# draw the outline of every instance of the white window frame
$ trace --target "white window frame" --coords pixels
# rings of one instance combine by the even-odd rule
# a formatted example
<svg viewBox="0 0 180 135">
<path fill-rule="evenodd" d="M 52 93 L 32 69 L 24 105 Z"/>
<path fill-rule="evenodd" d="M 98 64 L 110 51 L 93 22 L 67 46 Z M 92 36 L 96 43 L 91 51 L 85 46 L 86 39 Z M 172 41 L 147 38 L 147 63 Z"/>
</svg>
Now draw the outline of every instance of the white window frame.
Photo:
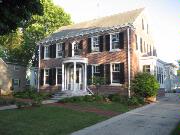
<svg viewBox="0 0 180 135">
<path fill-rule="evenodd" d="M 46 84 L 46 78 L 47 74 L 46 76 L 46 70 L 48 70 L 48 78 L 49 76 L 49 68 L 45 68 L 44 71 L 44 85 L 48 85 L 50 84 Z"/>
<path fill-rule="evenodd" d="M 113 83 L 113 72 L 120 72 L 120 62 L 112 62 L 114 63 L 110 63 L 110 73 L 111 85 L 123 85 L 121 84 L 120 83 L 120 82 L 115 83 L 114 81 Z M 113 65 L 115 64 L 119 64 L 119 71 L 113 71 Z"/>
<path fill-rule="evenodd" d="M 56 84 L 57 86 L 62 84 L 58 84 L 58 79 L 57 81 L 58 77 L 58 70 L 61 69 L 62 71 L 62 67 L 57 67 L 56 70 Z M 61 74 L 62 76 L 62 73 Z"/>
<path fill-rule="evenodd" d="M 99 68 L 101 67 L 99 66 L 101 65 L 92 65 L 93 70 L 92 71 L 94 72 L 92 72 L 94 76 L 94 73 L 100 73 L 100 70 L 100 69 L 99 70 L 98 72 L 97 70 L 97 66 Z"/>
<path fill-rule="evenodd" d="M 63 56 L 63 43 L 56 43 L 56 58 L 62 58 Z M 62 53 L 61 54 L 61 56 L 57 54 L 60 54 L 58 52 Z M 59 48 L 59 46 L 60 46 L 60 47 Z"/>
<path fill-rule="evenodd" d="M 78 41 L 74 41 L 72 44 L 72 58 L 74 56 L 78 56 L 80 55 L 75 55 L 75 48 L 74 48 L 76 43 L 77 45 L 78 43 L 78 50 L 79 48 L 79 42 Z"/>
<path fill-rule="evenodd" d="M 91 51 L 94 52 L 99 52 L 100 50 L 100 45 L 99 47 L 100 43 L 100 37 L 98 36 L 93 36 L 91 39 Z M 97 38 L 97 42 L 99 43 L 94 44 L 95 40 L 94 42 L 94 38 Z"/>
<path fill-rule="evenodd" d="M 143 65 L 143 72 L 151 73 L 151 65 Z M 149 72 L 146 71 L 149 70 Z M 145 72 L 144 70 L 145 67 Z M 148 66 L 150 67 L 147 67 Z"/>
<path fill-rule="evenodd" d="M 44 59 L 49 59 L 50 58 L 49 55 L 50 55 L 49 52 L 49 46 L 44 46 Z M 46 55 L 46 48 L 48 48 L 48 58 Z"/>
<path fill-rule="evenodd" d="M 20 87 L 20 79 L 16 79 L 18 78 L 14 79 L 13 86 L 16 87 Z M 18 82 L 16 86 L 15 84 L 15 80 L 16 81 Z"/>
<path fill-rule="evenodd" d="M 112 48 L 113 46 L 112 37 L 113 35 L 118 35 L 117 37 L 118 37 L 117 40 L 118 38 L 118 41 L 115 41 L 119 43 L 120 41 L 119 40 L 119 34 L 118 32 L 115 33 L 110 33 L 110 51 L 117 51 L 121 49 L 117 48 Z"/>
</svg>

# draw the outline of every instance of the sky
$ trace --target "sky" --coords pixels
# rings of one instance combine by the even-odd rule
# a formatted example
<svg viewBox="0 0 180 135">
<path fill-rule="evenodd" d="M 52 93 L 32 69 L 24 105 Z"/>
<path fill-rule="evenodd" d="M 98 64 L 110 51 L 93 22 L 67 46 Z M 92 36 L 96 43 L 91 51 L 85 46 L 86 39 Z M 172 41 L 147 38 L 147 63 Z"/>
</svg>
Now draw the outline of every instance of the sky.
<svg viewBox="0 0 180 135">
<path fill-rule="evenodd" d="M 70 14 L 73 22 L 76 23 L 84 21 L 86 21 L 105 16 L 112 15 L 118 13 L 135 9 L 144 7 L 146 10 L 149 23 L 148 23 L 151 30 L 152 34 L 157 50 L 158 57 L 163 60 L 167 62 L 172 62 L 176 60 L 180 59 L 180 4 L 180 0 L 126 0 L 53 0 L 55 4 L 63 8 L 66 12 Z"/>
</svg>

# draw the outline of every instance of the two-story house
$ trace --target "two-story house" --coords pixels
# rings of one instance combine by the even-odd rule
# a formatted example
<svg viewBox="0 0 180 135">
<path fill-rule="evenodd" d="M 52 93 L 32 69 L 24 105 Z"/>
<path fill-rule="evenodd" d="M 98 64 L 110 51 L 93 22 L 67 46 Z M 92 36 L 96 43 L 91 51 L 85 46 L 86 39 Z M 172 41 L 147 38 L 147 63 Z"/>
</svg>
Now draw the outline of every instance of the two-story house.
<svg viewBox="0 0 180 135">
<path fill-rule="evenodd" d="M 38 89 L 41 91 L 54 91 L 59 90 L 63 91 L 70 90 L 76 92 L 87 91 L 88 87 L 89 89 L 94 90 L 93 86 L 89 85 L 89 81 L 94 81 L 91 80 L 92 76 L 100 76 L 106 78 L 106 84 L 102 86 L 100 91 L 103 93 L 111 93 L 118 92 L 125 95 L 130 94 L 130 81 L 134 77 L 136 73 L 140 71 L 140 58 L 143 57 L 156 56 L 156 52 L 153 41 L 151 36 L 150 29 L 148 22 L 145 15 L 144 8 L 130 11 L 96 19 L 89 21 L 71 25 L 62 27 L 54 33 L 48 37 L 44 39 L 37 44 L 39 48 L 39 82 Z"/>
</svg>

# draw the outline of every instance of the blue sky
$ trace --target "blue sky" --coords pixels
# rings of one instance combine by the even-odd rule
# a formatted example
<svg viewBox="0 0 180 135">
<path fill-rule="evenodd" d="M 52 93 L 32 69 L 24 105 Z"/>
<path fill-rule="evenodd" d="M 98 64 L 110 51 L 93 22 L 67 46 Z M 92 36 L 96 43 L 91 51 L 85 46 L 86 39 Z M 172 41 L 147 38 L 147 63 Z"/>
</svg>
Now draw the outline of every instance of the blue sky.
<svg viewBox="0 0 180 135">
<path fill-rule="evenodd" d="M 53 0 L 55 4 L 61 6 L 65 11 L 71 15 L 72 19 L 72 21 L 76 23 L 89 20 L 103 16 L 111 15 L 117 13 L 134 9 L 144 7 L 146 8 L 148 14 L 148 18 L 152 33 L 152 34 L 154 38 L 158 53 L 158 57 L 168 62 L 172 62 L 174 60 L 180 59 L 180 5 L 180 1 L 176 0 Z"/>
</svg>

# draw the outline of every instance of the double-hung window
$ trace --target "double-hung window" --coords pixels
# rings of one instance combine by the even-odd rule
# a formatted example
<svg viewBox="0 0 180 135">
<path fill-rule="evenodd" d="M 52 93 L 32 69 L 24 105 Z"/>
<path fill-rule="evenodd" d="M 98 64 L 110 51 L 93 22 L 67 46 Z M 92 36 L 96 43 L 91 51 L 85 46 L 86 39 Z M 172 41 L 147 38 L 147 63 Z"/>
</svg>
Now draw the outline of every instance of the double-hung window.
<svg viewBox="0 0 180 135">
<path fill-rule="evenodd" d="M 45 46 L 44 49 L 44 58 L 46 58 L 44 59 L 49 58 L 49 46 Z"/>
<path fill-rule="evenodd" d="M 57 76 L 57 84 L 62 84 L 62 69 L 61 68 L 57 68 L 56 70 Z"/>
<path fill-rule="evenodd" d="M 62 45 L 62 43 L 57 43 L 56 45 L 56 49 L 57 53 L 56 51 L 56 57 L 58 58 L 62 58 L 63 54 Z"/>
<path fill-rule="evenodd" d="M 94 73 L 100 73 L 100 66 L 98 65 L 94 65 L 93 67 L 94 69 Z"/>
<path fill-rule="evenodd" d="M 49 69 L 45 69 L 44 72 L 44 84 L 49 84 Z"/>
<path fill-rule="evenodd" d="M 113 33 L 115 34 L 111 34 L 111 50 L 115 49 L 119 49 L 120 44 L 119 41 L 119 33 Z"/>
<path fill-rule="evenodd" d="M 13 82 L 13 86 L 16 87 L 20 87 L 20 79 L 14 79 Z"/>
<path fill-rule="evenodd" d="M 112 83 L 120 83 L 120 64 L 119 63 L 116 63 L 112 64 Z"/>
<path fill-rule="evenodd" d="M 93 37 L 92 38 L 92 47 L 91 47 L 93 52 L 99 52 L 99 37 L 97 36 Z"/>
<path fill-rule="evenodd" d="M 143 68 L 143 72 L 151 73 L 150 72 L 150 65 L 144 65 Z"/>
</svg>

